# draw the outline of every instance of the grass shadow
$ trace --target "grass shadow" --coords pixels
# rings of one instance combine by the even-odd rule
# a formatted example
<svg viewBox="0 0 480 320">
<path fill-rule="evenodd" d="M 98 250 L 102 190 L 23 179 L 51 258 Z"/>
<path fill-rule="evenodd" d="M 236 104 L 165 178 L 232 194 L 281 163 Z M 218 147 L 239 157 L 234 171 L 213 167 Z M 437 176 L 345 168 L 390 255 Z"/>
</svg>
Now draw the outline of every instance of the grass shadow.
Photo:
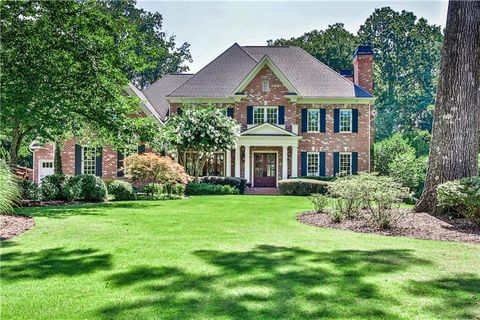
<svg viewBox="0 0 480 320">
<path fill-rule="evenodd" d="M 215 267 L 216 273 L 193 273 L 174 267 L 137 266 L 125 272 L 112 275 L 106 280 L 115 287 L 124 287 L 129 286 L 145 294 L 145 298 L 109 305 L 99 311 L 104 318 L 129 318 L 148 309 L 154 316 L 166 319 L 213 317 L 235 319 L 283 319 L 287 318 L 306 319 L 331 318 L 366 318 L 377 317 L 394 319 L 401 318 L 382 307 L 387 303 L 397 303 L 395 297 L 386 295 L 368 278 L 380 274 L 387 274 L 402 271 L 414 265 L 427 265 L 429 261 L 414 257 L 409 250 L 392 250 L 316 252 L 299 248 L 261 245 L 249 251 L 239 252 L 230 252 L 214 250 L 204 250 L 192 252 L 195 256 Z"/>
<path fill-rule="evenodd" d="M 1 259 L 1 263 L 2 279 L 7 280 L 40 279 L 55 276 L 76 276 L 93 272 L 97 270 L 112 268 L 111 254 L 103 254 L 94 249 L 86 249 L 66 250 L 63 248 L 51 248 L 42 250 L 35 252 L 22 252 L 18 251 L 2 254 Z"/>
</svg>

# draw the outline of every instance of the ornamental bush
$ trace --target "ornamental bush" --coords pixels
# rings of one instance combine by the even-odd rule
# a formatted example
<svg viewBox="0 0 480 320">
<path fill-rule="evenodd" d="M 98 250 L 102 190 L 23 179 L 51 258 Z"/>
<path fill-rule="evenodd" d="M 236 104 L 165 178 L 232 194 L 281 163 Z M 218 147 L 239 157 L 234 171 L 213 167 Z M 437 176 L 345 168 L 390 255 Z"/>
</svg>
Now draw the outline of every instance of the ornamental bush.
<svg viewBox="0 0 480 320">
<path fill-rule="evenodd" d="M 62 174 L 55 174 L 53 175 L 45 176 L 41 181 L 40 191 L 42 200 L 46 201 L 59 200 L 69 200 L 65 192 L 65 186 L 68 180 L 68 177 Z"/>
<path fill-rule="evenodd" d="M 38 186 L 36 183 L 30 180 L 23 179 L 19 181 L 20 192 L 20 196 L 22 200 L 39 200 L 40 198 L 40 194 Z"/>
<path fill-rule="evenodd" d="M 104 200 L 107 196 L 107 189 L 105 184 L 103 180 L 99 177 L 92 175 L 82 175 L 80 179 L 81 189 L 81 199 L 88 201 L 100 201 Z"/>
<path fill-rule="evenodd" d="M 204 183 L 188 183 L 186 189 L 186 194 L 189 195 L 232 195 L 239 194 L 239 190 L 237 188 L 227 185 L 219 185 Z"/>
<path fill-rule="evenodd" d="M 116 201 L 128 200 L 132 200 L 135 199 L 135 195 L 131 184 L 125 181 L 118 180 L 114 180 L 110 182 L 109 182 L 107 187 L 108 193 L 108 194 L 113 196 Z"/>
<path fill-rule="evenodd" d="M 67 182 L 65 183 L 63 192 L 66 199 L 71 201 L 72 200 L 77 200 L 82 198 L 82 175 L 78 175 L 80 176 L 76 176 L 68 177 Z"/>
<path fill-rule="evenodd" d="M 304 196 L 308 196 L 312 194 L 325 194 L 327 191 L 327 187 L 330 182 L 316 180 L 310 179 L 285 179 L 287 180 L 282 180 L 278 182 L 278 186 L 281 194 L 286 195 Z"/>
<path fill-rule="evenodd" d="M 390 173 L 390 176 L 400 183 L 404 186 L 409 188 L 414 194 L 415 199 L 414 200 L 419 198 L 422 192 L 426 177 L 427 167 L 427 157 L 421 157 L 417 158 L 414 152 L 412 151 L 401 155 L 397 156 L 393 162 L 389 164 L 388 168 Z"/>
<path fill-rule="evenodd" d="M 12 172 L 8 164 L 4 160 L 0 159 L 0 214 L 12 212 L 14 203 L 20 199 L 20 189 L 17 180 L 16 176 Z"/>
<path fill-rule="evenodd" d="M 446 182 L 437 187 L 437 205 L 444 210 L 451 212 L 452 211 L 463 216 L 475 224 L 480 225 L 480 177 L 474 177 L 464 178 L 459 180 Z"/>
<path fill-rule="evenodd" d="M 389 167 L 395 160 L 399 155 L 413 152 L 415 154 L 415 150 L 408 142 L 400 133 L 396 133 L 389 138 L 376 143 L 375 142 L 374 149 L 374 157 L 375 171 L 383 175 L 389 175 L 390 171 Z"/>
<path fill-rule="evenodd" d="M 309 198 L 313 206 L 315 211 L 318 213 L 324 211 L 324 209 L 328 206 L 329 202 L 329 198 L 326 196 L 322 194 L 312 194 Z"/>
<path fill-rule="evenodd" d="M 211 176 L 206 176 L 202 177 L 199 177 L 199 182 L 202 183 L 206 183 L 218 185 L 228 185 L 234 187 L 238 189 L 240 194 L 245 194 L 246 180 L 241 178 L 235 177 L 231 177 Z"/>
<path fill-rule="evenodd" d="M 301 176 L 297 177 L 293 177 L 292 179 L 310 179 L 322 181 L 326 181 L 328 182 L 336 180 L 337 177 L 335 176 Z"/>
</svg>

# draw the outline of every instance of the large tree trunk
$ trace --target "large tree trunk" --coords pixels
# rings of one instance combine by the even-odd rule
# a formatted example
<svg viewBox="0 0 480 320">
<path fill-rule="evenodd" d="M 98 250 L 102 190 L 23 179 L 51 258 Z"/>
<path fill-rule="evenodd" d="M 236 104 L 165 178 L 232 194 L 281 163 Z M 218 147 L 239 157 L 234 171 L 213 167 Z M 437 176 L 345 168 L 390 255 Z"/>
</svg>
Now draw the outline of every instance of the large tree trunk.
<svg viewBox="0 0 480 320">
<path fill-rule="evenodd" d="M 478 174 L 477 158 L 480 139 L 480 2 L 474 1 L 449 1 L 447 21 L 443 48 L 440 75 L 437 92 L 437 98 L 434 115 L 432 138 L 429 157 L 428 170 L 425 187 L 422 195 L 416 206 L 416 211 L 434 212 L 436 207 L 436 187 L 444 182 Z"/>
<path fill-rule="evenodd" d="M 62 162 L 61 155 L 61 151 L 63 146 L 62 142 L 56 141 L 55 144 L 54 164 L 54 173 L 57 174 L 63 174 Z"/>
<path fill-rule="evenodd" d="M 10 148 L 9 157 L 10 155 L 10 165 L 13 169 L 18 163 L 18 155 L 22 141 L 23 137 L 20 127 L 17 122 L 13 129 L 12 136 L 12 140 Z"/>
</svg>

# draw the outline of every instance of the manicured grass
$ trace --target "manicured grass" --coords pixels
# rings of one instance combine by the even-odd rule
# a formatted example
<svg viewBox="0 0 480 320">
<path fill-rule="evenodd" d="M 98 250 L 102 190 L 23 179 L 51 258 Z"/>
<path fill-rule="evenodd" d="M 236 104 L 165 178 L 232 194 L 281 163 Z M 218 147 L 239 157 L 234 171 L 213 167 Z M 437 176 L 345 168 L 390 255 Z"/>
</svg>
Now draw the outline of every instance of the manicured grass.
<svg viewBox="0 0 480 320">
<path fill-rule="evenodd" d="M 318 228 L 298 223 L 295 219 L 296 213 L 309 209 L 308 200 L 299 197 L 253 196 L 210 196 L 171 201 L 111 203 L 70 207 L 58 207 L 22 210 L 36 217 L 36 226 L 21 236 L 2 243 L 1 280 L 1 319 L 297 319 L 368 319 L 377 318 L 400 319 L 464 319 L 480 317 L 480 245 L 389 237 Z"/>
</svg>

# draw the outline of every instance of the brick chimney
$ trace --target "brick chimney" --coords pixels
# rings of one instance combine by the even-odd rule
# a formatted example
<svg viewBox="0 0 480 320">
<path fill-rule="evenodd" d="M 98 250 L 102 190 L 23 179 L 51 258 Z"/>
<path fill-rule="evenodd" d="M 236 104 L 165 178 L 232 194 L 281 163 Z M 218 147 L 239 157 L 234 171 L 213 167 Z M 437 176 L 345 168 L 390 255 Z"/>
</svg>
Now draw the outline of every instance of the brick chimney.
<svg viewBox="0 0 480 320">
<path fill-rule="evenodd" d="M 353 73 L 354 83 L 358 85 L 364 89 L 371 94 L 373 94 L 373 49 L 369 46 L 359 46 L 355 51 L 353 57 Z"/>
</svg>

